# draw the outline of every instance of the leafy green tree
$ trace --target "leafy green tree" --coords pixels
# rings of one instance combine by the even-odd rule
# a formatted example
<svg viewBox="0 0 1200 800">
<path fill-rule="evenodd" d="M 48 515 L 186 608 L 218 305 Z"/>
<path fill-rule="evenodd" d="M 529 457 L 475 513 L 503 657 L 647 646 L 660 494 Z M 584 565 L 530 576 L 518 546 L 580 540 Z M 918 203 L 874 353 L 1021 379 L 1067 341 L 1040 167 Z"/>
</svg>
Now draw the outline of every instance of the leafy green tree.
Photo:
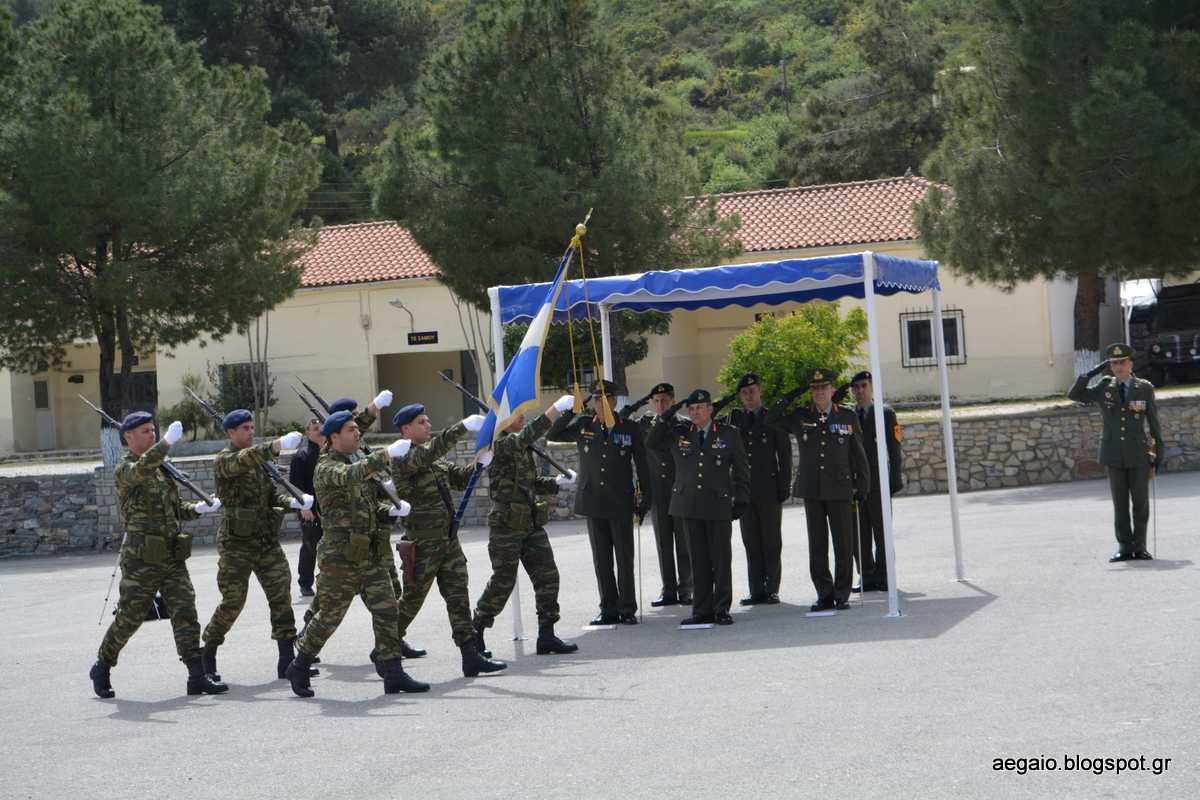
<svg viewBox="0 0 1200 800">
<path fill-rule="evenodd" d="M 865 311 L 858 306 L 843 317 L 840 312 L 840 303 L 815 301 L 804 304 L 800 309 L 781 318 L 765 316 L 744 332 L 733 338 L 729 345 L 731 355 L 718 373 L 718 381 L 732 392 L 741 376 L 748 373 L 758 374 L 762 383 L 764 403 L 769 403 L 800 385 L 806 385 L 808 370 L 819 368 L 830 369 L 845 377 L 863 358 L 861 346 L 867 340 L 868 324 Z"/>
<path fill-rule="evenodd" d="M 734 251 L 733 220 L 718 220 L 713 203 L 684 201 L 690 178 L 678 129 L 651 96 L 633 82 L 598 21 L 592 3 L 581 0 L 497 0 L 482 7 L 476 21 L 425 67 L 420 96 L 428 113 L 432 135 L 423 149 L 421 137 L 395 129 L 385 146 L 374 180 L 376 209 L 406 224 L 442 271 L 444 282 L 463 298 L 487 308 L 487 286 L 550 280 L 575 226 L 592 210 L 583 256 L 589 277 L 711 264 Z M 618 384 L 624 383 L 624 334 L 619 318 L 613 318 L 613 374 Z"/>
<path fill-rule="evenodd" d="M 1099 351 L 1100 278 L 1104 276 L 1179 275 L 1191 272 L 1200 261 L 1196 221 L 1200 216 L 1200 6 L 1180 0 L 1146 3 L 1105 0 L 1049 4 L 1028 0 L 984 0 L 985 18 L 968 64 L 947 71 L 944 89 L 954 103 L 952 132 L 926 164 L 926 175 L 952 188 L 932 191 L 915 216 L 926 251 L 958 274 L 1004 287 L 1039 278 L 1076 278 L 1075 350 L 1078 367 L 1091 366 Z"/>
<path fill-rule="evenodd" d="M 249 363 L 231 364 L 223 363 L 215 367 L 209 362 L 207 370 L 208 382 L 215 388 L 205 398 L 213 408 L 223 415 L 237 409 L 249 410 L 253 412 L 264 411 L 275 405 L 277 401 L 274 391 L 275 378 L 266 369 L 265 363 L 259 363 L 256 377 Z M 260 424 L 256 423 L 256 430 L 262 429 Z M 257 376 L 259 387 L 255 386 Z"/>
<path fill-rule="evenodd" d="M 218 429 L 209 413 L 189 394 L 185 390 L 182 400 L 177 405 L 156 408 L 154 414 L 160 429 L 171 421 L 181 421 L 185 430 L 190 436 L 190 441 L 196 441 L 200 433 L 215 433 Z M 203 379 L 200 375 L 189 372 L 182 375 L 181 384 L 185 389 L 189 389 L 201 396 Z"/>
<path fill-rule="evenodd" d="M 0 305 L 0 364 L 26 370 L 40 361 L 66 366 L 68 345 L 93 339 L 98 347 L 102 405 L 115 418 L 128 394 L 134 354 L 155 347 L 166 350 L 207 335 L 217 340 L 290 296 L 301 280 L 298 260 L 313 236 L 293 227 L 292 217 L 315 178 L 315 158 L 302 125 L 275 130 L 262 122 L 269 101 L 260 72 L 236 68 L 204 68 L 194 46 L 178 43 L 155 9 L 127 0 L 80 0 L 17 30 L 16 67 L 0 85 L 0 274 L 5 302 Z"/>
</svg>

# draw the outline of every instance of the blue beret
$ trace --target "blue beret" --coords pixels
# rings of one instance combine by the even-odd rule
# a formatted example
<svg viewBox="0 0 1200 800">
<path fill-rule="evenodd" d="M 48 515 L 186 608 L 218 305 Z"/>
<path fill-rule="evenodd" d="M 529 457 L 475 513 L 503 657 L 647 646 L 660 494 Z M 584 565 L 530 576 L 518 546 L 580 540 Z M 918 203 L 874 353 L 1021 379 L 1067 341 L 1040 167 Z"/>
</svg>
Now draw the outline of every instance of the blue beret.
<svg viewBox="0 0 1200 800">
<path fill-rule="evenodd" d="M 750 373 L 742 376 L 737 383 L 735 391 L 738 391 L 749 386 L 761 385 L 760 378 L 755 374 Z"/>
<path fill-rule="evenodd" d="M 224 430 L 230 430 L 252 419 L 252 415 L 250 411 L 243 409 L 237 409 L 228 413 L 225 417 L 222 423 Z"/>
<path fill-rule="evenodd" d="M 354 399 L 348 398 L 342 398 L 329 405 L 328 412 L 332 414 L 342 411 L 353 411 L 358 405 Z"/>
<path fill-rule="evenodd" d="M 131 430 L 153 420 L 153 416 L 148 412 L 144 411 L 136 411 L 126 416 L 120 425 L 120 431 L 126 432 Z"/>
<path fill-rule="evenodd" d="M 331 414 L 321 426 L 320 433 L 325 436 L 329 436 L 334 433 L 338 433 L 347 422 L 353 421 L 354 417 L 348 410 L 341 410 Z"/>
<path fill-rule="evenodd" d="M 851 383 L 862 381 L 873 382 L 872 375 L 869 371 L 864 370 L 855 374 L 851 380 Z"/>
<path fill-rule="evenodd" d="M 424 406 L 420 404 L 413 404 L 403 407 L 398 411 L 393 420 L 393 424 L 398 427 L 408 424 L 426 411 Z"/>
</svg>

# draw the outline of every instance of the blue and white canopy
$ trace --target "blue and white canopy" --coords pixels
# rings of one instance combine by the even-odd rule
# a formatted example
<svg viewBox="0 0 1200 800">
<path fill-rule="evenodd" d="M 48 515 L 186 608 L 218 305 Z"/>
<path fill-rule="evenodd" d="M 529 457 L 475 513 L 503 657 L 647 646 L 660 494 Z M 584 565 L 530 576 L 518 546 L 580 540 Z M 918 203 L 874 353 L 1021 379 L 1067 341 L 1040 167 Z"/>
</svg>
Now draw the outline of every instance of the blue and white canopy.
<svg viewBox="0 0 1200 800">
<path fill-rule="evenodd" d="M 553 322 L 566 322 L 569 307 L 572 321 L 598 317 L 596 306 L 602 303 L 613 309 L 673 311 L 809 301 L 864 297 L 864 263 L 866 255 L 873 255 L 875 265 L 873 287 L 875 294 L 892 295 L 901 292 L 917 293 L 939 289 L 936 262 L 897 258 L 875 254 L 857 253 L 823 257 L 627 275 L 593 279 L 568 281 L 557 300 Z M 545 298 L 549 284 L 496 287 L 500 320 L 503 324 L 530 323 Z"/>
</svg>

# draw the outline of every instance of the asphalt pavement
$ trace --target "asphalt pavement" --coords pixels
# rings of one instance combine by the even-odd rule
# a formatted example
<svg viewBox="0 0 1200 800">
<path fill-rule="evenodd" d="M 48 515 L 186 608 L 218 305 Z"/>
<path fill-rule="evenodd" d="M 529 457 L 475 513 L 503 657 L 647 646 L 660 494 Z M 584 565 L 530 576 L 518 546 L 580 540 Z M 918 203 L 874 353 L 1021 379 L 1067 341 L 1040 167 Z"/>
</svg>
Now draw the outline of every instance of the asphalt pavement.
<svg viewBox="0 0 1200 800">
<path fill-rule="evenodd" d="M 116 699 L 95 698 L 87 674 L 109 617 L 103 607 L 115 554 L 12 560 L 0 563 L 0 709 L 0 797 L 5 798 L 727 798 L 1183 798 L 1200 793 L 1200 591 L 1200 473 L 1166 474 L 1156 482 L 1156 560 L 1115 564 L 1107 481 L 1085 481 L 960 495 L 965 582 L 956 581 L 947 496 L 902 496 L 894 502 L 901 617 L 888 619 L 886 596 L 875 592 L 834 617 L 804 617 L 815 597 L 808 575 L 803 508 L 786 509 L 782 604 L 733 609 L 734 626 L 678 631 L 685 608 L 650 609 L 659 588 L 650 525 L 641 530 L 643 623 L 608 631 L 580 630 L 598 609 L 595 581 L 583 522 L 554 523 L 548 528 L 562 575 L 560 636 L 581 646 L 573 656 L 536 656 L 532 641 L 513 641 L 512 605 L 496 622 L 487 643 L 510 667 L 497 674 L 464 679 L 441 598 L 433 591 L 407 637 L 431 653 L 404 666 L 434 688 L 422 695 L 386 695 L 366 656 L 372 645 L 369 614 L 357 603 L 323 652 L 313 699 L 298 699 L 276 675 L 266 601 L 256 584 L 218 659 L 230 691 L 220 696 L 188 697 L 167 621 L 145 623 L 111 672 Z M 200 546 L 189 562 L 203 625 L 217 604 L 215 546 Z M 463 530 L 474 599 L 488 580 L 485 529 Z M 520 600 L 525 635 L 536 636 L 532 589 L 522 573 Z M 734 598 L 745 595 L 745 560 L 734 525 Z M 284 546 L 294 566 L 298 543 Z M 308 602 L 296 595 L 297 617 Z"/>
</svg>

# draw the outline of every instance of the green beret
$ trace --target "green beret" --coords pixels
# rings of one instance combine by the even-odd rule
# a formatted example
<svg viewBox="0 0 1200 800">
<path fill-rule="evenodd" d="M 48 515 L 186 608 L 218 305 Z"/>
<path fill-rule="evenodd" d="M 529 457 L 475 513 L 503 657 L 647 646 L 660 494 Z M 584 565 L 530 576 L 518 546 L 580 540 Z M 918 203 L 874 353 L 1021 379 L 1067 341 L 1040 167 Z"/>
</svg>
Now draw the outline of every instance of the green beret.
<svg viewBox="0 0 1200 800">
<path fill-rule="evenodd" d="M 707 390 L 697 389 L 690 394 L 685 402 L 688 405 L 706 403 L 711 403 L 712 401 L 711 394 Z"/>
</svg>

